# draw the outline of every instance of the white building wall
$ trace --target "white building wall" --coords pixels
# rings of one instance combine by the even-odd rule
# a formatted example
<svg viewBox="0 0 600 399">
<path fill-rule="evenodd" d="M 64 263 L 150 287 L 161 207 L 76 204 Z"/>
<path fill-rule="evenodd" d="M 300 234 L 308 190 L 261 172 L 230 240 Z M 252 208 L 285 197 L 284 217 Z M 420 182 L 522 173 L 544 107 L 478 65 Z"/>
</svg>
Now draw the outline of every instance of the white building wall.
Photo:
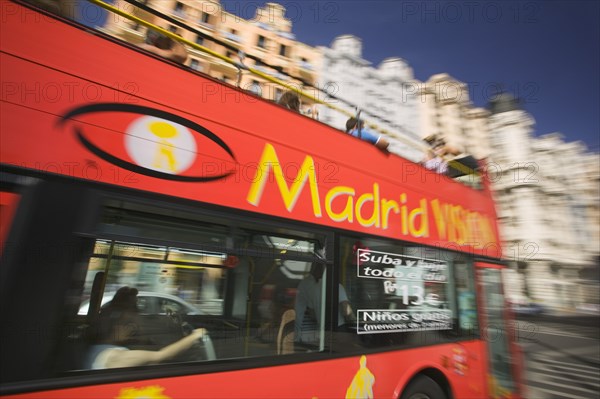
<svg viewBox="0 0 600 399">
<path fill-rule="evenodd" d="M 402 126 L 403 138 L 414 140 L 416 150 L 411 153 L 406 152 L 406 140 L 391 140 L 394 151 L 416 161 L 422 156 L 421 139 L 431 134 L 441 135 L 451 145 L 479 159 L 487 159 L 496 197 L 505 257 L 511 261 L 512 269 L 507 274 L 507 290 L 510 295 L 527 296 L 552 308 L 571 309 L 583 303 L 599 303 L 598 280 L 583 280 L 580 276 L 584 269 L 598 270 L 597 260 L 600 253 L 600 155 L 587 153 L 585 147 L 574 143 L 565 143 L 560 135 L 534 136 L 534 119 L 525 111 L 516 109 L 494 114 L 471 103 L 466 85 L 445 74 L 434 75 L 425 83 L 412 79 L 412 70 L 400 68 L 402 61 L 395 60 L 376 69 L 363 59 L 360 40 L 351 36 L 337 38 L 330 49 L 324 49 L 324 61 L 320 81 L 333 83 L 336 89 L 335 95 L 354 103 L 363 110 L 362 118 L 370 120 L 367 110 L 378 109 L 380 118 L 389 120 L 389 124 L 381 123 L 385 128 Z M 323 114 L 327 122 L 343 130 L 347 116 L 328 111 Z M 385 76 L 380 72 L 395 65 L 397 76 Z M 356 112 L 342 103 L 336 103 L 349 112 Z"/>
<path fill-rule="evenodd" d="M 438 74 L 433 76 L 421 85 L 419 99 L 417 104 L 419 116 L 419 132 L 421 138 L 432 135 L 442 136 L 448 144 L 455 148 L 479 159 L 487 158 L 490 152 L 490 148 L 487 121 L 490 112 L 482 108 L 475 107 L 470 100 L 466 84 L 457 80 L 446 74 Z"/>
<path fill-rule="evenodd" d="M 511 261 L 515 272 L 510 274 L 511 286 L 509 294 L 518 297 L 525 294 L 553 309 L 572 309 L 584 303 L 599 299 L 590 295 L 590 284 L 598 287 L 598 281 L 583 281 L 580 276 L 583 269 L 597 267 L 593 260 L 600 253 L 597 242 L 586 238 L 596 236 L 598 220 L 590 217 L 597 211 L 598 196 L 591 187 L 599 181 L 588 166 L 588 159 L 599 159 L 598 154 L 585 154 L 585 147 L 577 143 L 565 143 L 561 135 L 553 134 L 537 138 L 533 136 L 533 119 L 524 111 L 516 109 L 491 115 L 489 122 L 491 157 L 498 172 L 493 178 L 499 213 L 501 231 L 505 249 L 504 256 Z M 523 284 L 514 284 L 515 276 L 520 276 Z"/>
<path fill-rule="evenodd" d="M 390 58 L 383 60 L 377 68 L 373 67 L 370 62 L 362 58 L 362 44 L 359 38 L 349 35 L 336 37 L 330 48 L 323 48 L 323 63 L 320 69 L 319 86 L 341 100 L 327 99 L 330 103 L 352 115 L 356 115 L 357 109 L 347 104 L 353 104 L 361 110 L 361 118 L 369 125 L 375 125 L 379 131 L 384 133 L 390 144 L 390 151 L 416 162 L 422 158 L 421 142 L 418 132 L 418 82 L 414 80 L 412 70 L 405 61 L 399 58 Z M 345 125 L 348 115 L 322 106 L 320 117 L 322 121 L 340 130 L 345 130 Z"/>
</svg>

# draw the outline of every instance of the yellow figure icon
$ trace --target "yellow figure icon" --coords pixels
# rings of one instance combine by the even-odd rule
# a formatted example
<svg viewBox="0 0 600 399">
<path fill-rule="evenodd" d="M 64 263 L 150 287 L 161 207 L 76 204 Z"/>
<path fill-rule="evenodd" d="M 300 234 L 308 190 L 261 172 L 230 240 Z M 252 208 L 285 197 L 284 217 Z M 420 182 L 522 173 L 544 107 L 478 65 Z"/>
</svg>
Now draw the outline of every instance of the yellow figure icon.
<svg viewBox="0 0 600 399">
<path fill-rule="evenodd" d="M 366 366 L 367 361 L 366 356 L 362 355 L 360 359 L 360 367 L 353 379 L 351 384 L 347 390 L 345 398 L 348 399 L 373 399 L 373 390 L 372 388 L 375 382 L 375 377 Z"/>
<path fill-rule="evenodd" d="M 175 138 L 178 134 L 177 129 L 169 123 L 161 121 L 154 121 L 149 124 L 149 129 L 155 136 L 159 138 L 157 150 L 154 163 L 154 167 L 161 169 L 163 169 L 163 163 L 166 158 L 168 170 L 175 173 L 177 171 L 176 167 L 177 163 L 175 155 L 173 151 L 173 146 L 168 139 Z"/>
</svg>

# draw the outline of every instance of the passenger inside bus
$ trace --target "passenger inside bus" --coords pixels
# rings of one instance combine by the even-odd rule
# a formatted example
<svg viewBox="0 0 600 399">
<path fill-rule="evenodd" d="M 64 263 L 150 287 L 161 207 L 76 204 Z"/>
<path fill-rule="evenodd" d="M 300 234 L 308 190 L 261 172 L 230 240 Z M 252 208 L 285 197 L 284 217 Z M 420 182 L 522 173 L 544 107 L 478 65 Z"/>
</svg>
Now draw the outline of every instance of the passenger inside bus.
<svg viewBox="0 0 600 399">
<path fill-rule="evenodd" d="M 295 339 L 296 343 L 313 344 L 319 339 L 320 324 L 322 307 L 323 280 L 322 278 L 325 268 L 324 264 L 316 262 L 312 264 L 309 275 L 299 283 L 296 296 L 295 311 L 296 316 L 295 325 Z M 338 316 L 337 327 L 343 326 L 346 322 L 355 320 L 354 314 L 344 287 L 339 283 L 338 290 Z"/>
<path fill-rule="evenodd" d="M 145 350 L 130 350 L 129 346 L 141 335 L 139 329 L 139 315 L 137 309 L 137 289 L 128 287 L 121 287 L 117 292 L 111 302 L 101 312 L 95 332 L 95 342 L 89 349 L 85 361 L 84 367 L 88 369 L 99 369 L 140 366 L 160 363 L 172 359 L 189 350 L 200 340 L 204 338 L 207 333 L 205 329 L 201 328 L 193 330 L 190 334 L 175 342 L 157 351 Z"/>
<path fill-rule="evenodd" d="M 321 316 L 322 296 L 322 278 L 325 267 L 322 263 L 316 262 L 312 264 L 309 274 L 299 283 L 296 294 L 295 311 L 296 316 L 295 323 L 295 341 L 298 343 L 313 343 L 318 341 L 318 335 Z"/>
</svg>

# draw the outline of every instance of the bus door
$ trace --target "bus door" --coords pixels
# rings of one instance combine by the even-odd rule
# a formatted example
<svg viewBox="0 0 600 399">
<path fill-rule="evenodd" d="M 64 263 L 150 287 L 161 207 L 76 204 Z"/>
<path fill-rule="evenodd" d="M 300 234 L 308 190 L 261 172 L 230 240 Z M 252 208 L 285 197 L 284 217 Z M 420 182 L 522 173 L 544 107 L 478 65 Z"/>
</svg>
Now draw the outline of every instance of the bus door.
<svg viewBox="0 0 600 399">
<path fill-rule="evenodd" d="M 502 280 L 502 266 L 488 263 L 476 263 L 477 276 L 479 295 L 479 302 L 481 318 L 481 333 L 486 343 L 488 355 L 488 376 L 489 396 L 495 398 L 514 398 L 519 396 L 518 384 L 516 380 L 519 356 L 513 340 L 513 326 L 510 320 L 510 314 L 504 296 Z"/>
</svg>

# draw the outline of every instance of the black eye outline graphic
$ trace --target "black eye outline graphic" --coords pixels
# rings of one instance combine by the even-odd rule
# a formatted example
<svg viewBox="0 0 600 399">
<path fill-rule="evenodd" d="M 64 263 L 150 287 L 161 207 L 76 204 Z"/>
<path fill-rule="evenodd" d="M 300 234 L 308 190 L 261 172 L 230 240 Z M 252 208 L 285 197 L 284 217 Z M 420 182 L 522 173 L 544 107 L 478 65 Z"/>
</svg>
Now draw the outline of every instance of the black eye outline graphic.
<svg viewBox="0 0 600 399">
<path fill-rule="evenodd" d="M 219 137 L 204 127 L 180 116 L 165 111 L 143 106 L 130 104 L 110 103 L 96 103 L 75 108 L 69 111 L 61 117 L 57 123 L 57 126 L 62 126 L 70 119 L 77 116 L 90 113 L 105 112 L 117 112 L 132 113 L 157 117 L 173 122 L 177 123 L 188 128 L 193 132 L 197 133 L 206 137 L 215 143 L 230 155 L 234 162 L 237 159 L 228 145 Z M 161 179 L 171 180 L 183 182 L 208 182 L 225 178 L 233 173 L 233 170 L 223 174 L 209 177 L 197 176 L 185 176 L 169 174 L 140 166 L 126 161 L 111 154 L 101 149 L 88 140 L 80 127 L 74 126 L 73 128 L 78 139 L 85 148 L 100 158 L 118 167 L 140 174 Z"/>
</svg>

